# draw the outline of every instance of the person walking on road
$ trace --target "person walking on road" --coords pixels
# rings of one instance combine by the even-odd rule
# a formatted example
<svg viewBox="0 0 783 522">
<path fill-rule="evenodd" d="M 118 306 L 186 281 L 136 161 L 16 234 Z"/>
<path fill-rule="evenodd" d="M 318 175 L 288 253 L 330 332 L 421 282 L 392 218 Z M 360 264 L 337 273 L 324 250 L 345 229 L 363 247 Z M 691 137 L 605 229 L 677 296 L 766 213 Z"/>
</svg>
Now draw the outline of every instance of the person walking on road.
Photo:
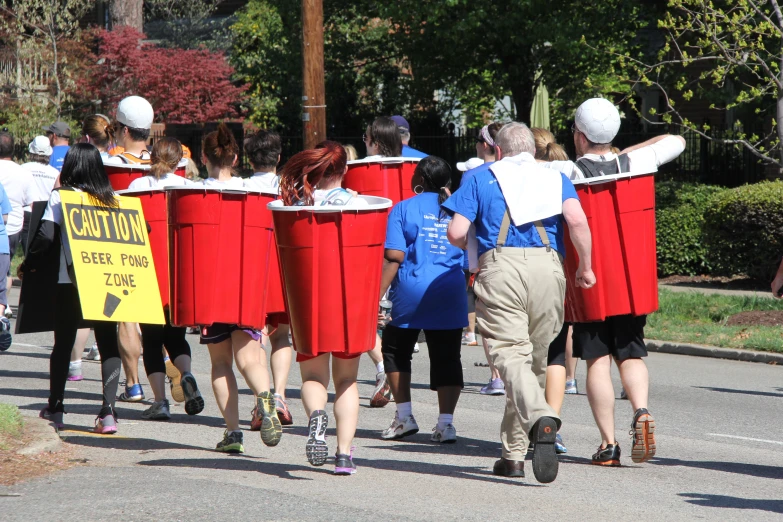
<svg viewBox="0 0 783 522">
<path fill-rule="evenodd" d="M 470 224 L 475 224 L 480 270 L 475 282 L 477 326 L 488 343 L 492 362 L 498 370 L 506 388 L 506 409 L 501 427 L 502 458 L 496 462 L 493 471 L 497 476 L 524 477 L 524 460 L 529 442 L 535 443 L 532 466 L 536 479 L 543 483 L 552 482 L 557 477 L 558 461 L 554 445 L 561 421 L 545 399 L 546 368 L 549 346 L 562 326 L 566 282 L 561 259 L 565 250 L 563 240 L 563 220 L 567 225 L 579 258 L 576 280 L 579 287 L 590 288 L 596 283 L 591 266 L 591 237 L 586 218 L 570 180 L 560 173 L 549 171 L 535 163 L 533 134 L 525 124 L 515 122 L 502 127 L 495 140 L 498 159 L 489 170 L 474 176 L 442 206 L 454 215 L 448 230 L 449 242 L 463 249 L 467 247 Z"/>
</svg>

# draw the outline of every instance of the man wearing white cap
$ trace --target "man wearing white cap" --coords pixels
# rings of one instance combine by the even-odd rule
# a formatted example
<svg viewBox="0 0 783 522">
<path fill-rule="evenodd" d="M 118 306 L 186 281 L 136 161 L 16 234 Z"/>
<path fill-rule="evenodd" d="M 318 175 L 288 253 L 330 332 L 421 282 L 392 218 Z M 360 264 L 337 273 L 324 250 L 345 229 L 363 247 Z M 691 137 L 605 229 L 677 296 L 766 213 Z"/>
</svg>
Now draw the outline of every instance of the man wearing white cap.
<svg viewBox="0 0 783 522">
<path fill-rule="evenodd" d="M 647 316 L 609 316 L 603 322 L 577 323 L 573 325 L 573 354 L 587 361 L 587 395 L 603 441 L 592 458 L 592 464 L 607 466 L 620 466 L 620 447 L 614 436 L 614 409 L 615 397 L 610 374 L 611 361 L 614 359 L 620 372 L 624 388 L 635 412 L 632 424 L 633 445 L 632 460 L 638 463 L 647 461 L 655 455 L 656 448 L 654 435 L 655 423 L 648 410 L 649 377 L 647 368 L 642 358 L 648 356 L 643 334 Z M 615 106 L 607 99 L 593 98 L 585 102 L 577 109 L 573 128 L 574 142 L 578 158 L 576 162 L 554 162 L 544 165 L 564 173 L 572 179 L 590 178 L 626 172 L 643 173 L 656 172 L 659 166 L 675 159 L 684 151 L 685 141 L 681 136 L 663 135 L 626 149 L 619 154 L 612 153 L 612 142 L 620 128 L 620 115 Z"/>
<path fill-rule="evenodd" d="M 50 165 L 50 160 L 53 150 L 50 144 L 50 140 L 45 136 L 36 136 L 28 146 L 28 162 L 20 166 L 30 173 L 33 181 L 32 188 L 32 201 L 48 201 L 56 181 L 60 174 L 58 170 Z M 20 240 L 24 253 L 26 254 L 28 230 L 32 211 L 32 204 L 24 207 L 23 225 Z"/>
<path fill-rule="evenodd" d="M 105 164 L 149 164 L 151 160 L 147 145 L 154 116 L 153 108 L 147 100 L 138 96 L 129 96 L 120 101 L 117 111 L 115 136 L 118 145 L 124 148 L 124 152 L 107 160 Z"/>
</svg>

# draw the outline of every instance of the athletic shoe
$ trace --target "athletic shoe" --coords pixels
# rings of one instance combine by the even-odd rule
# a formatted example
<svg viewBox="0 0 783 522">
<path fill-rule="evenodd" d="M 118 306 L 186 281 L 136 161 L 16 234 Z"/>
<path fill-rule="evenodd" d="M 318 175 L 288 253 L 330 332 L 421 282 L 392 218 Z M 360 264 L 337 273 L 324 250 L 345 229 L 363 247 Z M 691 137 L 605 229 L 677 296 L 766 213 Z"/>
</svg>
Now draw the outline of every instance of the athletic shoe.
<svg viewBox="0 0 783 522">
<path fill-rule="evenodd" d="M 533 452 L 532 464 L 534 475 L 537 481 L 543 483 L 550 483 L 554 481 L 558 473 L 558 464 L 557 455 L 554 445 L 556 440 L 557 430 L 557 424 L 555 419 L 551 417 L 541 417 L 535 424 L 531 430 L 530 435 L 530 439 L 535 445 Z"/>
<path fill-rule="evenodd" d="M 642 463 L 651 459 L 656 454 L 656 446 L 654 434 L 655 428 L 655 422 L 648 410 L 644 408 L 640 408 L 635 413 L 630 432 L 633 438 L 632 461 L 636 463 Z"/>
<path fill-rule="evenodd" d="M 490 379 L 487 385 L 481 388 L 480 393 L 483 395 L 492 395 L 490 396 L 505 395 L 505 388 L 502 379 L 497 378 L 495 379 Z"/>
<path fill-rule="evenodd" d="M 94 343 L 92 347 L 90 348 L 88 352 L 84 357 L 85 360 L 90 360 L 99 361 L 101 360 L 99 351 L 98 350 L 97 343 Z"/>
<path fill-rule="evenodd" d="M 376 375 L 376 384 L 370 402 L 370 407 L 383 407 L 387 405 L 390 400 L 391 394 L 391 390 L 387 380 L 385 372 L 378 372 Z"/>
<path fill-rule="evenodd" d="M 9 319 L 4 316 L 0 318 L 0 352 L 5 351 L 9 349 L 12 343 L 11 325 Z"/>
<path fill-rule="evenodd" d="M 251 414 L 250 431 L 259 431 L 261 427 L 262 419 L 259 410 L 258 405 L 251 410 Z"/>
<path fill-rule="evenodd" d="M 475 333 L 467 333 L 463 334 L 461 345 L 471 346 L 477 346 L 478 344 L 475 334 Z"/>
<path fill-rule="evenodd" d="M 628 400 L 628 397 L 625 389 L 623 388 L 625 387 L 621 387 L 620 399 L 623 400 Z"/>
<path fill-rule="evenodd" d="M 216 450 L 221 452 L 238 454 L 240 453 L 244 453 L 243 440 L 243 433 L 239 431 L 229 433 L 226 429 L 222 441 L 218 442 L 216 446 Z"/>
<path fill-rule="evenodd" d="M 79 366 L 75 366 L 69 367 L 67 378 L 67 381 L 79 381 L 83 380 L 82 368 L 80 364 Z"/>
<path fill-rule="evenodd" d="M 292 416 L 288 408 L 285 400 L 278 394 L 274 394 L 275 403 L 275 407 L 279 421 L 284 426 L 293 424 Z"/>
<path fill-rule="evenodd" d="M 417 343 L 414 344 L 413 353 L 420 353 L 420 351 L 419 344 Z"/>
<path fill-rule="evenodd" d="M 398 440 L 417 433 L 419 428 L 413 415 L 409 415 L 403 419 L 399 419 L 398 413 L 396 411 L 395 414 L 394 419 L 388 428 L 382 432 L 381 437 L 384 440 Z"/>
<path fill-rule="evenodd" d="M 263 443 L 267 446 L 276 446 L 280 441 L 282 434 L 282 426 L 276 412 L 274 398 L 270 392 L 263 392 L 257 396 L 257 404 L 256 408 L 260 415 L 261 419 L 260 426 L 260 436 Z"/>
<path fill-rule="evenodd" d="M 438 424 L 433 428 L 433 432 L 430 439 L 433 442 L 445 443 L 450 444 L 456 442 L 456 430 L 453 424 L 449 424 L 441 429 Z"/>
<path fill-rule="evenodd" d="M 328 423 L 328 414 L 323 410 L 317 410 L 312 412 L 309 419 L 308 429 L 309 435 L 306 444 L 306 455 L 310 464 L 314 466 L 321 466 L 326 462 L 328 454 L 328 448 L 325 439 L 325 435 Z"/>
<path fill-rule="evenodd" d="M 4 316 L 10 320 L 13 316 L 13 312 L 10 306 L 6 306 L 4 313 Z"/>
<path fill-rule="evenodd" d="M 352 459 L 353 449 L 352 447 L 350 455 L 340 454 L 339 453 L 335 455 L 335 466 L 334 475 L 351 475 L 356 473 L 356 467 Z"/>
<path fill-rule="evenodd" d="M 117 398 L 118 401 L 127 402 L 140 402 L 145 398 L 141 384 L 136 384 L 125 388 L 125 392 L 121 393 Z"/>
<path fill-rule="evenodd" d="M 48 421 L 54 424 L 56 429 L 59 430 L 64 428 L 64 424 L 63 419 L 64 412 L 51 412 L 48 406 L 42 409 L 39 413 L 39 417 Z"/>
<path fill-rule="evenodd" d="M 592 464 L 597 465 L 613 467 L 620 467 L 620 459 L 621 453 L 619 444 L 612 444 L 605 447 L 599 447 L 596 453 L 592 457 Z"/>
<path fill-rule="evenodd" d="M 95 425 L 94 432 L 100 434 L 113 434 L 117 432 L 116 413 L 109 407 L 107 407 L 102 409 L 95 421 Z"/>
<path fill-rule="evenodd" d="M 185 395 L 181 384 L 182 374 L 171 361 L 169 357 L 164 358 L 165 364 L 165 372 L 170 382 L 170 388 L 172 399 L 179 403 L 185 402 Z"/>
<path fill-rule="evenodd" d="M 565 390 L 565 394 L 578 394 L 578 388 L 576 379 L 572 379 L 574 380 L 568 380 L 566 381 Z"/>
<path fill-rule="evenodd" d="M 560 434 L 558 433 L 556 437 L 555 446 L 555 450 L 557 454 L 565 454 L 567 453 L 567 449 L 564 445 L 563 440 Z"/>
<path fill-rule="evenodd" d="M 141 417 L 148 420 L 168 420 L 171 418 L 169 402 L 166 398 L 158 402 L 154 402 L 146 411 L 142 412 Z"/>
<path fill-rule="evenodd" d="M 186 334 L 194 334 L 198 335 L 200 332 L 200 331 L 199 327 L 187 327 L 186 330 Z"/>
<path fill-rule="evenodd" d="M 181 387 L 183 391 L 185 403 L 185 410 L 188 415 L 195 415 L 203 411 L 205 404 L 203 397 L 201 395 L 194 377 L 191 373 L 188 372 L 181 375 Z"/>
</svg>

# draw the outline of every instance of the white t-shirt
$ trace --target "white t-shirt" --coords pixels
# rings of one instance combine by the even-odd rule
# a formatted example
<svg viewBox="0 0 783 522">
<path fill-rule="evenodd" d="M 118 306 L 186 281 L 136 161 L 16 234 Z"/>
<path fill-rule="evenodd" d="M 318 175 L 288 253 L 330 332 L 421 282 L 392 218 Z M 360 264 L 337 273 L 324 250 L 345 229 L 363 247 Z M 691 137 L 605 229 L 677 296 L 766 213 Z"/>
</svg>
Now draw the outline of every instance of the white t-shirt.
<svg viewBox="0 0 783 522">
<path fill-rule="evenodd" d="M 119 155 L 114 156 L 104 157 L 104 164 L 115 165 L 128 165 L 141 164 L 141 161 L 132 161 L 126 157 L 122 157 L 123 156 Z M 145 160 L 147 165 L 151 157 L 149 151 L 145 150 L 140 154 L 142 155 L 137 155 L 129 153 L 124 153 L 140 160 Z"/>
<path fill-rule="evenodd" d="M 31 173 L 26 169 L 12 161 L 6 160 L 0 160 L 0 180 L 7 194 L 12 207 L 12 210 L 8 217 L 6 225 L 6 231 L 9 236 L 17 233 L 21 231 L 23 226 L 23 216 L 24 208 L 31 205 L 34 200 L 34 188 L 35 182 Z"/>
<path fill-rule="evenodd" d="M 338 206 L 344 208 L 363 208 L 370 205 L 364 198 L 355 197 L 351 194 L 343 189 L 336 189 L 324 190 L 318 189 L 313 192 L 313 197 L 314 201 L 313 206 Z"/>
<path fill-rule="evenodd" d="M 56 181 L 60 173 L 57 169 L 48 164 L 43 164 L 36 162 L 29 162 L 22 165 L 22 167 L 31 173 L 34 181 L 33 188 L 33 201 L 48 201 Z M 23 209 L 26 211 L 31 211 L 31 207 L 28 206 Z"/>
<path fill-rule="evenodd" d="M 193 185 L 192 181 L 172 173 L 168 173 L 158 179 L 151 175 L 146 175 L 132 181 L 129 186 L 129 190 L 158 189 L 173 186 Z"/>
<path fill-rule="evenodd" d="M 244 187 L 249 190 L 253 190 L 268 193 L 272 193 L 279 194 L 279 177 L 276 173 L 266 172 L 263 173 L 259 172 L 250 177 L 251 178 L 244 179 Z"/>
<path fill-rule="evenodd" d="M 207 178 L 202 181 L 203 185 L 213 188 L 228 188 L 241 189 L 245 188 L 244 181 L 241 177 L 232 177 L 228 180 L 224 181 L 220 181 L 214 178 Z"/>
<path fill-rule="evenodd" d="M 634 173 L 651 172 L 657 171 L 658 167 L 675 159 L 684 151 L 684 145 L 677 136 L 667 136 L 667 137 L 651 145 L 633 151 L 627 154 L 629 161 L 629 170 Z M 554 161 L 546 163 L 541 163 L 544 167 L 560 171 L 572 180 L 584 179 L 584 175 L 575 163 L 571 161 Z M 587 154 L 583 156 L 586 160 L 611 161 L 617 158 L 617 154 L 610 153 L 603 155 Z"/>
</svg>

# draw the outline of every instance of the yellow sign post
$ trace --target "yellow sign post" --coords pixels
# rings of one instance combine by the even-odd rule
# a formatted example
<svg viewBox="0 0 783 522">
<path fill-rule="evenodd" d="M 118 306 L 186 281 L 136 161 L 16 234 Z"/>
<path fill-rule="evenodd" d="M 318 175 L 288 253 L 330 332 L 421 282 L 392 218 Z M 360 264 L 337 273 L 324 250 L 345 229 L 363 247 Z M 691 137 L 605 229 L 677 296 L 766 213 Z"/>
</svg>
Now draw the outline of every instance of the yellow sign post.
<svg viewBox="0 0 783 522">
<path fill-rule="evenodd" d="M 163 310 L 145 221 L 140 201 L 135 198 L 117 196 L 119 208 L 109 208 L 97 205 L 84 192 L 60 191 L 63 209 L 64 225 L 67 231 L 83 316 L 87 320 L 165 324 Z"/>
</svg>

